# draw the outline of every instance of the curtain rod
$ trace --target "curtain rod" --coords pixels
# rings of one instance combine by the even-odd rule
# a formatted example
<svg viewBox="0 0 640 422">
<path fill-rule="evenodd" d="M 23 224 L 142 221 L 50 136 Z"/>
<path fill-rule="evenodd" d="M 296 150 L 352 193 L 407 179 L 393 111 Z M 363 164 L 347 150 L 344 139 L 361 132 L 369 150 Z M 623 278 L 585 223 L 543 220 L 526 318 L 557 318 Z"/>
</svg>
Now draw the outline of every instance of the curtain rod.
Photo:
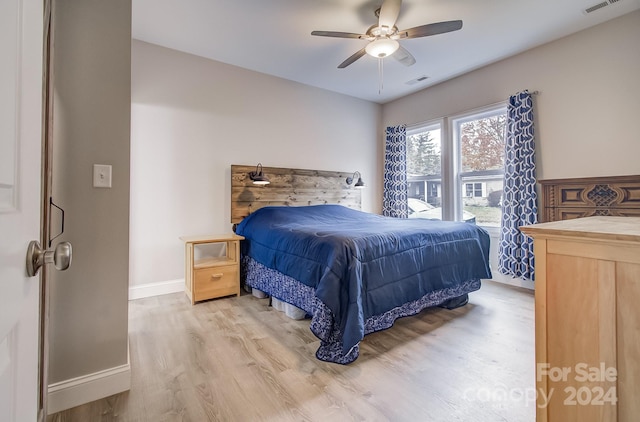
<svg viewBox="0 0 640 422">
<path fill-rule="evenodd" d="M 540 91 L 537 90 L 531 91 L 530 92 L 526 89 L 518 92 L 528 91 L 530 95 L 536 95 L 540 94 Z M 516 94 L 511 94 L 514 95 Z"/>
</svg>

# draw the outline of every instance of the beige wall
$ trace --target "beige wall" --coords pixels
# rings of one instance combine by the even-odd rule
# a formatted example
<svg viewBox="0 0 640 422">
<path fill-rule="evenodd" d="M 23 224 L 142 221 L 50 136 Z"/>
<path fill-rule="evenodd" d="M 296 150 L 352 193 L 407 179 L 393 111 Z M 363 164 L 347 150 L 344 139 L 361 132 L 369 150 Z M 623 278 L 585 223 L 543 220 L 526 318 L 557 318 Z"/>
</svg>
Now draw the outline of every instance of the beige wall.
<svg viewBox="0 0 640 422">
<path fill-rule="evenodd" d="M 553 178 L 640 174 L 640 141 L 637 122 L 640 111 L 640 10 L 545 45 L 387 104 L 383 108 L 383 126 L 402 123 L 416 123 L 465 111 L 506 100 L 508 96 L 524 89 L 540 92 L 535 98 L 538 178 Z"/>
<path fill-rule="evenodd" d="M 380 147 L 380 105 L 134 40 L 132 46 L 131 210 L 130 260 L 130 282 L 132 286 L 182 279 L 184 275 L 183 245 L 178 236 L 230 232 L 230 164 L 256 165 L 260 161 L 264 166 L 361 172 L 367 187 L 363 192 L 363 209 L 379 213 L 381 206 L 382 153 Z"/>
<path fill-rule="evenodd" d="M 128 283 L 130 80 L 131 0 L 56 0 L 54 11 L 55 43 L 54 57 L 55 88 L 54 123 L 54 162 L 53 199 L 66 210 L 65 231 L 61 239 L 73 243 L 73 263 L 66 272 L 52 272 L 50 304 L 50 358 L 49 362 L 50 384 L 127 364 L 128 328 Z M 109 164 L 113 166 L 113 189 L 92 188 L 92 164 Z"/>
</svg>

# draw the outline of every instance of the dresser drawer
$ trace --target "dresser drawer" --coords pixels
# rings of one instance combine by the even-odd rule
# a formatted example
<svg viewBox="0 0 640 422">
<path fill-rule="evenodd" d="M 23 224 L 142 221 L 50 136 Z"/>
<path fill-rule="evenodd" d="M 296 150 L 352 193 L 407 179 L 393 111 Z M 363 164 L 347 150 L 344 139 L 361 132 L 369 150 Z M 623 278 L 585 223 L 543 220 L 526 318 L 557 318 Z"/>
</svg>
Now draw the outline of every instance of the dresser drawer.
<svg viewBox="0 0 640 422">
<path fill-rule="evenodd" d="M 194 272 L 194 283 L 193 290 L 194 300 L 197 301 L 226 296 L 239 294 L 239 277 L 237 265 L 228 265 L 197 269 Z"/>
</svg>

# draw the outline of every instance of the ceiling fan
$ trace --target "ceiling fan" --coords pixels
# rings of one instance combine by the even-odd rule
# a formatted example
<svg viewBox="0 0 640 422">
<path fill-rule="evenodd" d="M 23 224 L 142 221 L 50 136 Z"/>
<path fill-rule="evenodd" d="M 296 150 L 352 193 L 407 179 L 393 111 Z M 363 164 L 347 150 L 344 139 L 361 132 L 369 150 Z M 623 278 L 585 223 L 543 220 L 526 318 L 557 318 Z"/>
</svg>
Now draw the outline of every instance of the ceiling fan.
<svg viewBox="0 0 640 422">
<path fill-rule="evenodd" d="M 355 53 L 340 64 L 337 68 L 345 68 L 366 54 L 379 58 L 392 56 L 407 67 L 415 64 L 415 58 L 403 47 L 399 44 L 398 40 L 430 36 L 460 30 L 463 24 L 461 20 L 447 21 L 427 24 L 404 30 L 399 30 L 395 25 L 399 15 L 402 0 L 384 0 L 380 8 L 375 11 L 378 21 L 378 25 L 373 25 L 363 34 L 329 31 L 312 31 L 310 35 L 330 37 L 364 39 L 371 41 L 366 46 Z"/>
</svg>

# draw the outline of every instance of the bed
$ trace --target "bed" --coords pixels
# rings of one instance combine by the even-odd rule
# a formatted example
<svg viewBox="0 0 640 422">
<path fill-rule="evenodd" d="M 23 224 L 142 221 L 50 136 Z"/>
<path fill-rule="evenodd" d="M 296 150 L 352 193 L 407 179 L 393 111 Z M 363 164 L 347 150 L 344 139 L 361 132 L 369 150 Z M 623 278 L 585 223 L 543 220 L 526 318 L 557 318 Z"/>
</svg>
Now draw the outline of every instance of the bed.
<svg viewBox="0 0 640 422">
<path fill-rule="evenodd" d="M 489 236 L 483 229 L 472 224 L 414 219 L 397 219 L 363 212 L 348 206 L 332 204 L 296 203 L 297 208 L 278 201 L 267 190 L 251 192 L 251 187 L 241 187 L 242 170 L 234 172 L 232 167 L 232 197 L 245 199 L 243 207 L 246 213 L 248 199 L 251 212 L 244 216 L 236 227 L 236 233 L 243 236 L 241 273 L 245 284 L 301 309 L 311 317 L 310 329 L 321 340 L 316 355 L 321 360 L 344 364 L 352 362 L 359 356 L 359 343 L 366 334 L 391 327 L 397 318 L 413 315 L 428 307 L 436 306 L 455 307 L 466 304 L 469 293 L 480 288 L 482 278 L 492 278 L 488 262 Z M 340 190 L 348 190 L 342 178 L 338 183 Z M 334 196 L 348 198 L 352 206 L 351 193 Z M 299 186 L 293 190 L 300 193 L 306 189 Z M 285 189 L 276 185 L 271 192 Z M 262 197 L 270 199 L 265 203 L 259 202 Z M 282 174 L 291 175 L 291 168 Z M 272 173 L 272 180 L 280 180 Z M 334 176 L 339 180 L 344 174 Z"/>
</svg>

